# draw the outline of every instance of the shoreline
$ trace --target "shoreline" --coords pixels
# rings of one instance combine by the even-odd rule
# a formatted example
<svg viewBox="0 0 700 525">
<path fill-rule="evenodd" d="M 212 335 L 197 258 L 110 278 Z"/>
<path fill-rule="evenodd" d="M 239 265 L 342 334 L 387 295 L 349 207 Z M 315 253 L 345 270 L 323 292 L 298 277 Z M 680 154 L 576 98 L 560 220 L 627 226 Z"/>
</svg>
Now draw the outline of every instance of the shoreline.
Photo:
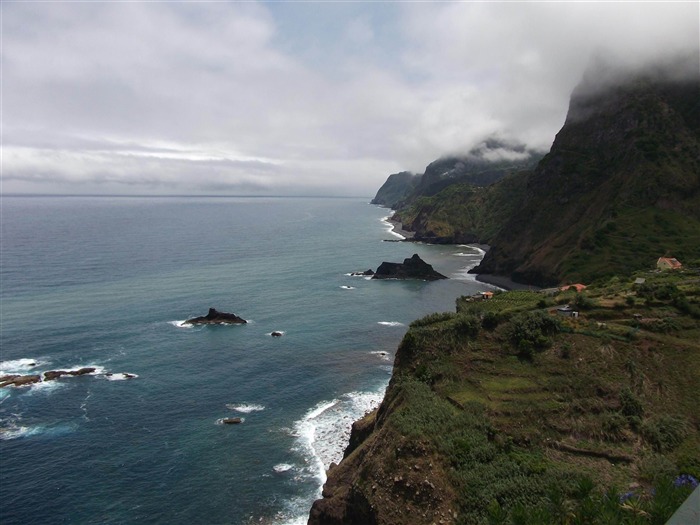
<svg viewBox="0 0 700 525">
<path fill-rule="evenodd" d="M 384 220 L 387 224 L 391 226 L 390 233 L 397 236 L 403 238 L 400 240 L 410 240 L 415 236 L 415 232 L 408 231 L 403 229 L 402 226 L 403 226 L 401 222 L 392 220 L 391 217 L 393 216 L 387 216 Z"/>
<path fill-rule="evenodd" d="M 508 291 L 513 290 L 528 290 L 537 291 L 541 289 L 540 287 L 534 285 L 530 285 L 514 282 L 508 277 L 490 274 L 477 274 L 475 277 L 477 281 L 487 284 L 493 285 Z"/>
</svg>

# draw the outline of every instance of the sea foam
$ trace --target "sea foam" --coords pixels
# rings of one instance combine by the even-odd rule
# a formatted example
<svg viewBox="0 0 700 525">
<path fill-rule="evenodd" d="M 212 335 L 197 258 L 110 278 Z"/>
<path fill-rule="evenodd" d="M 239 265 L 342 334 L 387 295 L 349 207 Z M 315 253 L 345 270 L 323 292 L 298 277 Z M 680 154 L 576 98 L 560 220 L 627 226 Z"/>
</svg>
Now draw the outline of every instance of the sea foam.
<svg viewBox="0 0 700 525">
<path fill-rule="evenodd" d="M 241 404 L 226 404 L 226 408 L 242 413 L 248 413 L 265 410 L 265 406 L 257 404 L 250 404 L 245 403 Z"/>
<path fill-rule="evenodd" d="M 377 324 L 385 326 L 396 327 L 401 326 L 405 326 L 405 324 L 400 322 L 392 321 L 379 321 Z"/>
</svg>

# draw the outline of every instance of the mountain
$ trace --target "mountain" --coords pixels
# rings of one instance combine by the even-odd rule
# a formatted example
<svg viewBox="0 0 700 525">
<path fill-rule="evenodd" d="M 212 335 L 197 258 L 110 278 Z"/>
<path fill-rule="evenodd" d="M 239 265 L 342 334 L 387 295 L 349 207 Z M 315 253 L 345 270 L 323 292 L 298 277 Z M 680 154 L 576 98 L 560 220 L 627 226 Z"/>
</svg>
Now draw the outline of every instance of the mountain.
<svg viewBox="0 0 700 525">
<path fill-rule="evenodd" d="M 700 78 L 695 65 L 695 74 L 679 80 L 664 70 L 635 75 L 630 78 L 608 80 L 603 87 L 593 81 L 602 75 L 597 71 L 590 72 L 572 95 L 566 122 L 556 137 L 550 151 L 528 177 L 517 209 L 490 240 L 493 247 L 475 272 L 508 275 L 517 281 L 544 285 L 592 280 L 647 267 L 660 256 L 670 254 L 682 260 L 697 260 L 700 255 Z"/>
<path fill-rule="evenodd" d="M 416 232 L 414 240 L 441 243 L 482 242 L 492 247 L 474 273 L 505 275 L 517 282 L 546 286 L 566 282 L 589 282 L 647 267 L 660 256 L 670 255 L 687 262 L 700 260 L 700 73 L 697 59 L 662 68 L 626 74 L 603 64 L 590 69 L 573 93 L 567 117 L 548 154 L 535 165 L 531 156 L 518 165 L 503 166 L 492 185 L 478 176 L 494 172 L 464 161 L 465 170 L 454 176 L 454 161 L 437 161 L 430 165 L 412 192 L 397 204 L 395 218 L 407 230 Z"/>
<path fill-rule="evenodd" d="M 544 153 L 529 149 L 521 144 L 516 144 L 490 137 L 465 154 L 445 156 L 429 164 L 423 174 L 417 175 L 406 172 L 390 175 L 386 182 L 378 191 L 372 203 L 386 206 L 394 209 L 406 206 L 420 199 L 437 195 L 444 189 L 460 184 L 476 187 L 485 187 L 512 173 L 532 167 L 538 162 Z"/>
</svg>

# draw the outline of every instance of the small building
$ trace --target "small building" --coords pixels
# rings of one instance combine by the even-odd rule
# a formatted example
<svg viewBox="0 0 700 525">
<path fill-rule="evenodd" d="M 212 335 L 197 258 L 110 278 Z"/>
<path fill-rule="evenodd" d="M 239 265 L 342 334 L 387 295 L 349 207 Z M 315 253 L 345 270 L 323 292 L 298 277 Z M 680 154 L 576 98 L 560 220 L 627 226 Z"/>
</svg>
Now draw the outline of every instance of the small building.
<svg viewBox="0 0 700 525">
<path fill-rule="evenodd" d="M 569 305 L 565 305 L 556 309 L 557 314 L 560 315 L 567 317 L 578 318 L 580 313 Z"/>
<path fill-rule="evenodd" d="M 586 289 L 586 285 L 578 283 L 576 284 L 572 284 L 563 286 L 559 289 L 562 291 L 566 291 L 573 288 L 578 293 L 579 293 L 585 289 Z"/>
<path fill-rule="evenodd" d="M 645 283 L 647 279 L 639 277 L 641 278 L 636 278 L 633 284 L 636 285 L 641 285 Z"/>
<path fill-rule="evenodd" d="M 485 292 L 480 292 L 479 295 L 480 296 L 482 300 L 488 300 L 492 298 L 493 296 L 493 292 L 487 291 L 483 291 Z"/>
<path fill-rule="evenodd" d="M 657 268 L 661 270 L 674 270 L 681 269 L 682 265 L 677 259 L 668 257 L 660 257 L 657 261 Z"/>
</svg>

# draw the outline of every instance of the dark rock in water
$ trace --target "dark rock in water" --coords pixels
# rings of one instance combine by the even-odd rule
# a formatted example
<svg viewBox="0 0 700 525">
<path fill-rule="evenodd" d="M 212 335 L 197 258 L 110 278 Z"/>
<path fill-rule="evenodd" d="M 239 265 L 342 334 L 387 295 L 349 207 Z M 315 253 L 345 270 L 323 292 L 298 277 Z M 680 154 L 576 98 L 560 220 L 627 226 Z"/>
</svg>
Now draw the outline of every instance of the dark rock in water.
<svg viewBox="0 0 700 525">
<path fill-rule="evenodd" d="M 220 421 L 224 424 L 238 424 L 242 423 L 242 418 L 238 417 L 235 417 L 231 418 L 224 418 Z"/>
<path fill-rule="evenodd" d="M 135 374 L 127 373 L 123 373 L 124 378 L 129 379 L 137 377 Z"/>
<path fill-rule="evenodd" d="M 22 375 L 13 374 L 9 375 L 0 376 L 0 388 L 8 386 L 21 386 L 36 383 L 42 379 L 39 375 Z"/>
<path fill-rule="evenodd" d="M 247 324 L 246 320 L 240 317 L 235 314 L 220 312 L 213 308 L 210 308 L 208 313 L 206 316 L 198 317 L 184 321 L 184 324 L 200 325 L 205 324 Z"/>
<path fill-rule="evenodd" d="M 447 279 L 447 277 L 435 271 L 432 266 L 424 261 L 415 253 L 411 258 L 405 259 L 403 263 L 399 263 L 383 262 L 377 270 L 372 279 L 408 279 L 431 280 Z"/>
<path fill-rule="evenodd" d="M 274 331 L 269 334 L 273 337 L 281 337 L 283 334 L 283 332 L 279 331 Z"/>
<path fill-rule="evenodd" d="M 93 367 L 84 367 L 77 370 L 71 371 L 55 370 L 44 372 L 44 380 L 53 380 L 65 375 L 78 376 L 93 373 L 96 369 Z"/>
<path fill-rule="evenodd" d="M 351 272 L 350 276 L 370 276 L 374 275 L 374 271 L 371 269 L 369 269 L 363 272 Z"/>
</svg>

